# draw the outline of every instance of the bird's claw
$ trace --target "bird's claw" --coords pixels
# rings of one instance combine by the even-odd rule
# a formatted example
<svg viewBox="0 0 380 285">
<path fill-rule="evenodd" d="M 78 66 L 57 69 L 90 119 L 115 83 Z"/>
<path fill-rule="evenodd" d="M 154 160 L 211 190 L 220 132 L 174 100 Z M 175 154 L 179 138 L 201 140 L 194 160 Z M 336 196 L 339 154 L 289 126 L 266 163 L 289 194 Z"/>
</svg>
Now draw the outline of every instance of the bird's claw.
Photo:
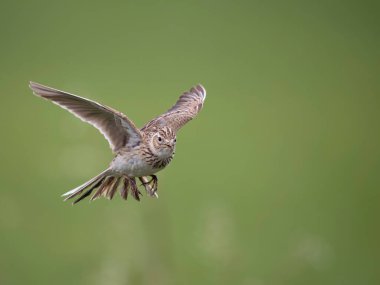
<svg viewBox="0 0 380 285">
<path fill-rule="evenodd" d="M 158 180 L 156 176 L 155 175 L 151 175 L 151 180 L 149 180 L 145 177 L 147 176 L 139 177 L 139 179 L 144 187 L 149 196 L 158 198 L 157 190 L 158 186 Z"/>
</svg>

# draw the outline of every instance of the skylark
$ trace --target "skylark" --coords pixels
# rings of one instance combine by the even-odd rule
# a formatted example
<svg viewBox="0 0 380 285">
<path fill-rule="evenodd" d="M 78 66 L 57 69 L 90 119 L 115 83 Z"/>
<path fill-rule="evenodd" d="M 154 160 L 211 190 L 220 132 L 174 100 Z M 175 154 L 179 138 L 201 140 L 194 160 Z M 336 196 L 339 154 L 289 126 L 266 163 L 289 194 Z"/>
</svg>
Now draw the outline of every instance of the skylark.
<svg viewBox="0 0 380 285">
<path fill-rule="evenodd" d="M 100 131 L 108 141 L 115 156 L 108 168 L 82 185 L 62 195 L 66 200 L 79 196 L 73 203 L 74 204 L 85 198 L 95 191 L 90 200 L 93 200 L 103 196 L 109 199 L 113 198 L 120 183 L 120 194 L 123 199 L 127 199 L 129 191 L 136 200 L 140 200 L 141 193 L 138 188 L 136 178 L 140 180 L 146 191 L 151 197 L 158 197 L 157 193 L 158 179 L 154 174 L 167 166 L 175 155 L 176 133 L 182 126 L 195 117 L 202 108 L 206 97 L 206 91 L 202 85 L 197 85 L 181 95 L 175 105 L 165 113 L 155 118 L 139 129 L 135 125 L 126 115 L 111 108 L 88 99 L 36 83 L 30 82 L 30 87 L 35 95 L 49 100 L 70 112 L 82 120 L 92 125 Z"/>
</svg>

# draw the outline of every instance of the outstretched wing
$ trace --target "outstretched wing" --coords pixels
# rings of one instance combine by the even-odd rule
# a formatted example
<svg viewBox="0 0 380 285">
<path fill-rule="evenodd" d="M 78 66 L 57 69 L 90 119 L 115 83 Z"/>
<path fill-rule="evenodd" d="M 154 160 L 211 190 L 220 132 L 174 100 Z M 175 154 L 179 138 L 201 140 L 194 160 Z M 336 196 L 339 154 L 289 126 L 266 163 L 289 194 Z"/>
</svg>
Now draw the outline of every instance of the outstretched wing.
<svg viewBox="0 0 380 285">
<path fill-rule="evenodd" d="M 175 105 L 171 108 L 165 113 L 152 120 L 145 125 L 142 129 L 142 131 L 147 131 L 165 126 L 169 127 L 176 132 L 184 125 L 189 121 L 195 117 L 202 108 L 206 97 L 206 91 L 204 87 L 199 84 L 188 91 L 184 92 L 179 98 Z"/>
<path fill-rule="evenodd" d="M 52 101 L 54 103 L 67 110 L 82 120 L 94 126 L 105 136 L 114 152 L 126 145 L 134 145 L 138 143 L 142 140 L 141 134 L 132 121 L 128 119 L 125 115 L 117 111 L 93 101 L 68 93 L 32 82 L 30 82 L 30 87 L 36 95 Z"/>
</svg>

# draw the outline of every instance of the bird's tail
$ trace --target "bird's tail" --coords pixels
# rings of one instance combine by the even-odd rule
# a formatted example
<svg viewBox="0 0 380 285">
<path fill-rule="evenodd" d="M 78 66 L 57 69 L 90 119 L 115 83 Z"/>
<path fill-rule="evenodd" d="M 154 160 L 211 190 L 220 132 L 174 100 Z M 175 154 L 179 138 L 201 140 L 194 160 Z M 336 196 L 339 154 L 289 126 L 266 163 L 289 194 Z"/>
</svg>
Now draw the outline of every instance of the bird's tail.
<svg viewBox="0 0 380 285">
<path fill-rule="evenodd" d="M 106 170 L 102 172 L 96 176 L 85 183 L 72 190 L 65 193 L 61 196 L 65 197 L 65 201 L 80 195 L 80 197 L 76 199 L 73 203 L 74 204 L 80 201 L 85 198 L 91 194 L 94 189 L 99 188 L 91 198 L 93 200 L 102 196 L 112 199 L 114 195 L 121 180 L 121 177 L 112 176 L 110 169 L 106 169 Z"/>
</svg>

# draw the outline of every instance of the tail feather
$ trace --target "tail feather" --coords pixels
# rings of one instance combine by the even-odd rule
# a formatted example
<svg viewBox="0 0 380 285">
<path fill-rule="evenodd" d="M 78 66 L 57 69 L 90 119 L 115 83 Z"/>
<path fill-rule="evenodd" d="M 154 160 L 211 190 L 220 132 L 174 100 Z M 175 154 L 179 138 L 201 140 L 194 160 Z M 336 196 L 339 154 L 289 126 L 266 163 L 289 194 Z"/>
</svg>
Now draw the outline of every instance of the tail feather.
<svg viewBox="0 0 380 285">
<path fill-rule="evenodd" d="M 94 194 L 90 199 L 90 201 L 92 201 L 99 197 L 101 193 L 101 192 L 109 182 L 110 178 L 108 177 L 106 177 L 101 184 L 97 190 Z"/>
<path fill-rule="evenodd" d="M 82 191 L 90 186 L 96 182 L 100 179 L 104 177 L 109 173 L 109 169 L 106 169 L 106 170 L 102 172 L 98 175 L 81 185 L 74 189 L 67 192 L 62 195 L 62 197 L 66 197 L 65 200 L 65 201 L 81 193 Z"/>
<path fill-rule="evenodd" d="M 96 176 L 85 183 L 70 191 L 69 191 L 62 195 L 65 201 L 74 197 L 79 196 L 73 203 L 74 205 L 90 195 L 95 189 L 96 191 L 90 199 L 90 201 L 94 200 L 101 197 L 105 197 L 111 200 L 114 196 L 117 191 L 119 184 L 122 183 L 122 186 L 120 190 L 120 194 L 122 198 L 126 200 L 130 189 L 133 197 L 134 198 L 139 201 L 141 193 L 138 188 L 136 182 L 134 178 L 114 176 L 114 175 L 109 168 L 104 171 Z"/>
<path fill-rule="evenodd" d="M 112 176 L 108 176 L 100 186 L 99 188 L 91 198 L 90 200 L 92 201 L 100 197 L 105 194 L 108 190 L 111 185 L 112 187 L 113 182 L 115 179 L 116 178 Z"/>
<path fill-rule="evenodd" d="M 114 196 L 114 194 L 115 194 L 120 182 L 120 177 L 117 177 L 112 186 L 112 187 L 109 188 L 109 190 L 106 195 L 111 201 Z"/>
<path fill-rule="evenodd" d="M 103 181 L 104 181 L 105 177 L 102 178 L 94 185 L 82 195 L 77 199 L 73 202 L 73 205 L 79 202 L 85 198 L 90 195 L 93 190 L 100 186 Z"/>
<path fill-rule="evenodd" d="M 125 200 L 127 200 L 128 195 L 130 186 L 129 179 L 125 179 L 124 177 L 123 182 L 123 184 L 121 189 L 120 192 L 121 197 Z"/>
<path fill-rule="evenodd" d="M 119 179 L 118 181 L 117 177 L 112 177 L 112 179 L 109 185 L 102 191 L 101 196 L 106 198 L 110 199 L 110 195 L 112 191 L 112 190 L 116 184 L 116 188 L 118 185 Z"/>
<path fill-rule="evenodd" d="M 76 196 L 81 194 L 84 190 L 90 187 L 92 187 L 90 189 L 91 191 L 88 191 L 84 194 L 87 195 L 82 198 L 79 198 L 77 202 L 76 200 L 75 203 L 78 202 L 90 194 L 93 189 L 94 189 L 99 186 L 108 174 L 110 174 L 110 170 L 106 168 L 106 170 L 102 172 L 93 178 L 81 185 L 74 189 L 63 194 L 62 196 L 65 197 L 64 201 L 66 201 Z M 88 194 L 86 193 L 89 192 Z"/>
</svg>

